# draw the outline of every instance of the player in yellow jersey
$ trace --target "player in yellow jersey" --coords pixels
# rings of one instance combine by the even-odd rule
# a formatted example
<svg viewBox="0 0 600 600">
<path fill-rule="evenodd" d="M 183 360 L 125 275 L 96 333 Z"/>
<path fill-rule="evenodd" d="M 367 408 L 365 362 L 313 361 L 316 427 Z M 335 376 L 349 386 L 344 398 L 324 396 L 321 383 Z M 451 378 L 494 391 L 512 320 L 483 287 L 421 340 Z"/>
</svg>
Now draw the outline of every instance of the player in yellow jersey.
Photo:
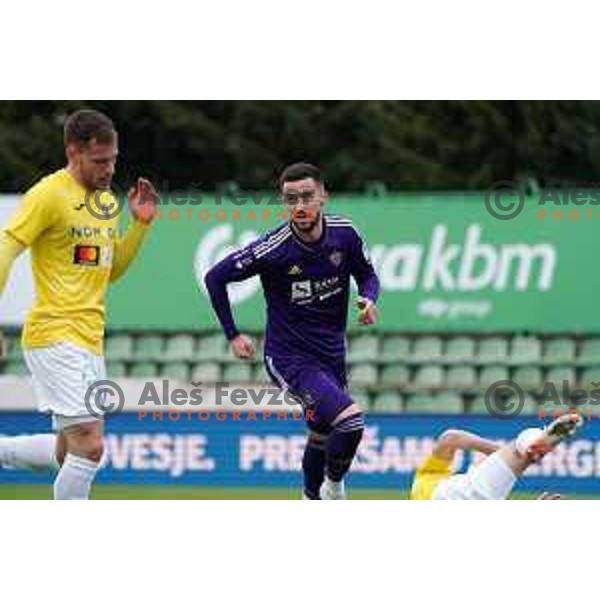
<svg viewBox="0 0 600 600">
<path fill-rule="evenodd" d="M 103 341 L 105 317 L 105 295 L 108 286 L 123 274 L 140 249 L 156 211 L 157 193 L 148 181 L 141 178 L 128 198 L 132 221 L 124 237 L 119 232 L 120 205 L 110 191 L 118 153 L 118 137 L 113 122 L 98 111 L 82 110 L 69 115 L 63 131 L 68 166 L 40 180 L 26 193 L 7 226 L 0 234 L 0 294 L 4 288 L 12 264 L 20 253 L 29 247 L 35 290 L 35 300 L 24 325 L 22 343 L 26 360 L 41 410 L 52 414 L 57 437 L 56 447 L 52 449 L 60 465 L 54 484 L 54 499 L 86 499 L 103 453 L 103 421 L 86 409 L 85 394 L 92 383 L 106 378 L 103 354 Z M 39 463 L 50 446 L 49 437 L 33 436 L 16 441 L 3 453 L 15 462 L 35 457 L 35 440 L 39 441 Z"/>
<path fill-rule="evenodd" d="M 432 452 L 421 464 L 416 471 L 410 495 L 411 500 L 500 500 L 507 499 L 518 478 L 533 463 L 538 461 L 558 444 L 573 435 L 583 423 L 581 416 L 568 414 L 555 419 L 543 429 L 539 428 L 529 428 L 520 433 L 512 443 L 501 444 L 466 431 L 458 430 L 447 430 L 437 438 Z M 457 450 L 470 451 L 477 451 L 487 455 L 485 459 L 473 466 L 464 474 L 454 474 L 452 466 Z M 557 495 L 543 494 L 539 499 L 559 499 Z"/>
</svg>

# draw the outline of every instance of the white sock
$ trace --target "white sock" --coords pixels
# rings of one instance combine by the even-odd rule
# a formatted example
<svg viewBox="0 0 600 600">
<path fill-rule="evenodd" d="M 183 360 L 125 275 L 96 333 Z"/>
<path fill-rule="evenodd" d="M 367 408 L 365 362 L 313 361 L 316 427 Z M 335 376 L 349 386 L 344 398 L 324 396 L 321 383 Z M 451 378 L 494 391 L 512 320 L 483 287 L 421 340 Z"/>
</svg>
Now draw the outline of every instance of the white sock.
<svg viewBox="0 0 600 600">
<path fill-rule="evenodd" d="M 54 482 L 54 500 L 88 500 L 90 493 L 90 489 L 99 465 L 95 462 L 85 458 L 72 454 L 68 453 L 65 458 L 64 462 Z"/>
<path fill-rule="evenodd" d="M 328 477 L 326 475 L 325 480 L 325 484 L 332 490 L 343 493 L 344 491 L 344 484 L 343 480 L 338 481 L 334 481 Z"/>
<path fill-rule="evenodd" d="M 321 497 L 323 500 L 338 499 L 345 499 L 345 488 L 343 480 L 337 482 L 332 480 L 326 476 L 323 485 L 321 489 Z"/>
<path fill-rule="evenodd" d="M 0 437 L 0 466 L 21 469 L 46 469 L 57 470 L 58 468 L 55 451 L 56 447 L 56 434 L 39 434 L 34 435 L 4 436 Z"/>
</svg>

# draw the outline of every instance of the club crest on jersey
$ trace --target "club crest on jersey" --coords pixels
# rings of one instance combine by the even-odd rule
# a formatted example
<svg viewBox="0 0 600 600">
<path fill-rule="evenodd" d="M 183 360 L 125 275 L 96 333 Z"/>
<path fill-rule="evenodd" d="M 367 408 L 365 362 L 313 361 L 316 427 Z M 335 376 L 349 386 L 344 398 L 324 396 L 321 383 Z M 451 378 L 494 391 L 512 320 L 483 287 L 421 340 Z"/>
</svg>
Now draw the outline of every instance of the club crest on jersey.
<svg viewBox="0 0 600 600">
<path fill-rule="evenodd" d="M 334 251 L 330 256 L 330 261 L 335 267 L 339 267 L 342 261 L 343 257 L 343 253 L 340 251 Z"/>
<path fill-rule="evenodd" d="M 254 260 L 252 256 L 246 256 L 235 261 L 235 265 L 236 269 L 240 270 L 244 269 L 250 265 L 251 265 Z"/>
<path fill-rule="evenodd" d="M 293 276 L 298 275 L 302 273 L 302 270 L 300 266 L 296 264 L 291 266 L 288 271 L 288 275 L 292 275 Z"/>
<path fill-rule="evenodd" d="M 98 246 L 77 245 L 74 249 L 74 263 L 83 266 L 98 266 L 100 262 L 100 247 Z"/>
<path fill-rule="evenodd" d="M 313 396 L 310 391 L 306 391 L 302 396 L 300 399 L 301 404 L 305 407 L 308 407 L 314 405 L 315 401 L 314 397 Z"/>
</svg>

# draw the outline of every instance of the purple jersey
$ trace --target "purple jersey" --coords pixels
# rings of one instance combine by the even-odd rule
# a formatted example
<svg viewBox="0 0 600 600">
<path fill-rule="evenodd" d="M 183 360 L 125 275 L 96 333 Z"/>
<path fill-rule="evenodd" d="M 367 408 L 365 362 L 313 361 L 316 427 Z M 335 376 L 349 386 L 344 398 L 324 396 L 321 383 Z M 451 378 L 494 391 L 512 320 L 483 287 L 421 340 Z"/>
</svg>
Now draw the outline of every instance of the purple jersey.
<svg viewBox="0 0 600 600">
<path fill-rule="evenodd" d="M 364 242 L 350 220 L 342 216 L 325 215 L 323 233 L 320 239 L 313 243 L 302 242 L 288 222 L 279 226 L 243 248 L 230 254 L 206 273 L 205 282 L 214 309 L 228 340 L 238 335 L 226 289 L 228 283 L 244 280 L 256 275 L 260 276 L 267 307 L 267 321 L 264 352 L 268 356 L 283 360 L 308 358 L 329 364 L 339 363 L 345 356 L 345 335 L 351 275 L 356 281 L 360 295 L 376 301 L 379 290 L 379 281 L 368 256 Z"/>
</svg>

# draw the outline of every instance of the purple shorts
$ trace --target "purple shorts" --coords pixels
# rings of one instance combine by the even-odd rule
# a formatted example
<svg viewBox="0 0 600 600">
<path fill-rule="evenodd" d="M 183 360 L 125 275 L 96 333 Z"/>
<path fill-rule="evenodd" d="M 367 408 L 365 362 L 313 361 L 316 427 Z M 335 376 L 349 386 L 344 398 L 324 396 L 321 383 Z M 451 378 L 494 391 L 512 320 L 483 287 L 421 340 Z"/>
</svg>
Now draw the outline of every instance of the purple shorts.
<svg viewBox="0 0 600 600">
<path fill-rule="evenodd" d="M 343 361 L 338 364 L 332 366 L 300 359 L 275 359 L 265 355 L 265 363 L 266 369 L 274 384 L 287 391 L 302 404 L 307 425 L 312 431 L 326 434 L 330 432 L 332 422 L 338 414 L 354 402 L 347 391 L 346 367 Z"/>
</svg>

